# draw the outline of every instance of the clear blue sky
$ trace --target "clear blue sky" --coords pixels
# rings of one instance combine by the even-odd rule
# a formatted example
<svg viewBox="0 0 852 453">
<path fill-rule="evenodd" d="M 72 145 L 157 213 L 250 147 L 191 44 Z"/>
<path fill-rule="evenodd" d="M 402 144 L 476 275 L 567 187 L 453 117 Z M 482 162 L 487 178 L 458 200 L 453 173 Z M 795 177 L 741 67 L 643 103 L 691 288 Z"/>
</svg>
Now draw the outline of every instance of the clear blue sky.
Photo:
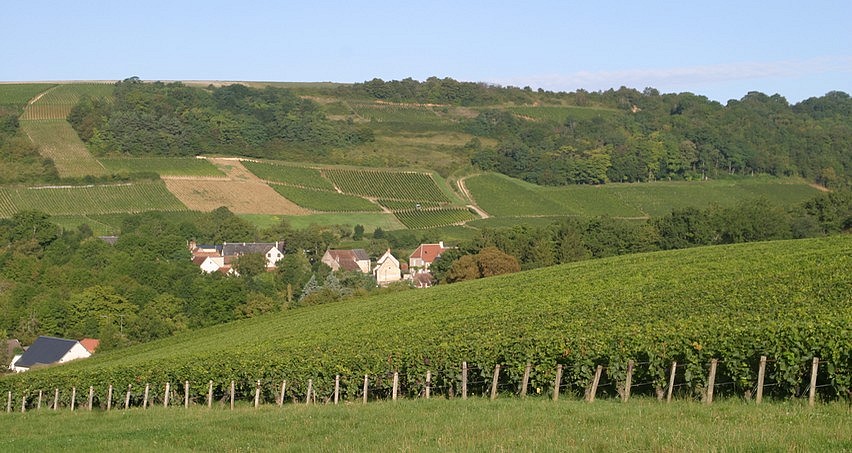
<svg viewBox="0 0 852 453">
<path fill-rule="evenodd" d="M 123 79 L 134 75 L 146 80 L 218 80 L 359 82 L 377 77 L 384 79 L 450 77 L 461 80 L 569 91 L 581 88 L 591 91 L 626 86 L 641 89 L 650 86 L 665 92 L 691 91 L 724 102 L 755 90 L 770 94 L 779 93 L 792 102 L 838 90 L 852 93 L 852 0 L 707 1 L 441 1 L 203 1 L 62 1 L 29 0 L 4 2 L 0 22 L 4 43 L 0 48 L 0 81 Z"/>
</svg>

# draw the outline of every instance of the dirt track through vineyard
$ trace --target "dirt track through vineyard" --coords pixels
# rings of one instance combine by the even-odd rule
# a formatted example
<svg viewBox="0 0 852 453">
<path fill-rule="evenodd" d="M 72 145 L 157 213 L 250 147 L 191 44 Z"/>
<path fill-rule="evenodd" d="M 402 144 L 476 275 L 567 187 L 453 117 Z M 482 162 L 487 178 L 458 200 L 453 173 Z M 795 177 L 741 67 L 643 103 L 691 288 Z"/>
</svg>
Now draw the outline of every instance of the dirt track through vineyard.
<svg viewBox="0 0 852 453">
<path fill-rule="evenodd" d="M 235 213 L 244 214 L 305 215 L 308 211 L 283 197 L 249 171 L 237 159 L 210 158 L 209 160 L 227 175 L 227 179 L 194 178 L 182 177 L 177 178 L 163 177 L 167 187 L 174 195 L 191 210 L 209 211 L 224 206 Z"/>
</svg>

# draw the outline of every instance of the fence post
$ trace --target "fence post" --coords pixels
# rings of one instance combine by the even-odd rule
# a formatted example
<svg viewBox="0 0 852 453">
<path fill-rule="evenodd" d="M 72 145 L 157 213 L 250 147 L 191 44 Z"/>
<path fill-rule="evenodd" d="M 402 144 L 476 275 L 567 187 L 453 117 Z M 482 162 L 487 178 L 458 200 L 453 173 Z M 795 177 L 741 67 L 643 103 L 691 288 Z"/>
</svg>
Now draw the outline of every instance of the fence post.
<svg viewBox="0 0 852 453">
<path fill-rule="evenodd" d="M 11 412 L 12 400 L 12 393 L 10 390 L 8 393 L 7 407 L 7 411 L 5 412 L 9 413 Z"/>
<path fill-rule="evenodd" d="M 170 392 L 170 382 L 165 383 L 164 402 L 164 407 L 168 407 L 169 406 Z"/>
<path fill-rule="evenodd" d="M 94 391 L 93 386 L 90 386 L 89 390 L 88 399 L 88 410 L 91 411 L 93 410 L 93 403 Z"/>
<path fill-rule="evenodd" d="M 524 373 L 522 381 L 521 392 L 520 397 L 526 397 L 528 389 L 528 385 L 531 369 L 531 363 L 527 362 Z"/>
<path fill-rule="evenodd" d="M 760 404 L 762 402 L 765 373 L 765 369 L 767 360 L 767 356 L 761 356 L 758 374 L 757 388 L 756 399 L 756 404 Z"/>
<path fill-rule="evenodd" d="M 623 402 L 627 402 L 629 399 L 631 390 L 632 382 L 632 377 L 634 366 L 634 362 L 631 358 L 628 362 L 628 366 L 626 379 L 624 391 L 623 396 Z"/>
<path fill-rule="evenodd" d="M 500 370 L 500 366 L 499 364 L 495 366 L 491 390 L 491 394 L 490 399 L 494 401 L 497 397 L 497 389 Z"/>
<path fill-rule="evenodd" d="M 230 383 L 230 409 L 233 410 L 234 408 L 235 386 L 233 379 Z"/>
<path fill-rule="evenodd" d="M 108 388 L 107 408 L 107 411 L 111 410 L 112 397 L 113 393 L 113 387 L 111 383 Z"/>
<path fill-rule="evenodd" d="M 312 379 L 309 379 L 307 393 L 306 404 L 310 404 L 311 402 L 311 396 L 313 389 Z"/>
<path fill-rule="evenodd" d="M 717 359 L 712 359 L 711 361 L 709 374 L 708 379 L 708 385 L 706 395 L 705 404 L 712 404 L 714 391 L 716 370 L 717 368 Z"/>
<path fill-rule="evenodd" d="M 283 405 L 286 391 L 286 380 L 282 380 L 281 390 L 279 403 L 279 407 Z"/>
<path fill-rule="evenodd" d="M 338 404 L 339 400 L 340 381 L 340 377 L 338 373 L 335 377 L 334 399 L 334 405 Z"/>
<path fill-rule="evenodd" d="M 812 369 L 810 382 L 809 397 L 809 406 L 814 406 L 815 402 L 815 396 L 817 377 L 819 361 L 819 357 L 814 357 L 812 363 Z"/>
<path fill-rule="evenodd" d="M 667 390 L 667 402 L 671 403 L 672 399 L 673 390 L 675 379 L 677 362 L 673 360 L 671 367 L 668 389 Z"/>
<path fill-rule="evenodd" d="M 557 401 L 559 397 L 560 387 L 562 378 L 563 366 L 562 364 L 558 364 L 557 367 L 556 376 L 554 384 L 553 396 L 552 397 L 553 401 Z"/>
<path fill-rule="evenodd" d="M 184 407 L 188 409 L 189 403 L 189 391 L 190 389 L 189 382 L 187 379 L 184 384 L 185 395 L 184 396 Z"/>
<path fill-rule="evenodd" d="M 466 361 L 462 363 L 462 399 L 467 399 L 467 377 L 468 371 L 467 367 L 467 363 Z"/>
<path fill-rule="evenodd" d="M 130 397 L 131 395 L 132 384 L 129 384 L 128 387 L 125 399 L 125 404 L 124 406 L 125 410 L 129 408 Z"/>
<path fill-rule="evenodd" d="M 39 390 L 38 398 L 37 403 L 37 411 L 40 411 L 42 403 L 43 390 Z"/>
<path fill-rule="evenodd" d="M 592 403 L 595 399 L 598 386 L 600 378 L 602 371 L 602 365 L 598 365 L 595 374 L 590 392 L 588 401 Z"/>
<path fill-rule="evenodd" d="M 22 395 L 21 404 L 21 413 L 25 413 L 26 411 L 26 395 Z"/>
<path fill-rule="evenodd" d="M 427 370 L 426 378 L 425 397 L 426 399 L 430 399 L 431 387 L 431 370 Z"/>
<path fill-rule="evenodd" d="M 58 410 L 59 390 L 57 387 L 55 390 L 55 392 L 53 404 L 53 409 L 54 411 Z"/>
<path fill-rule="evenodd" d="M 76 386 L 72 387 L 72 394 L 70 408 L 72 412 L 75 410 L 76 402 Z"/>
<path fill-rule="evenodd" d="M 365 374 L 363 384 L 363 403 L 367 404 L 368 398 L 368 376 L 369 375 Z"/>
<path fill-rule="evenodd" d="M 397 400 L 399 388 L 399 375 L 398 371 L 395 371 L 393 376 L 392 395 L 392 400 Z"/>
<path fill-rule="evenodd" d="M 211 379 L 208 384 L 207 404 L 208 408 L 212 408 L 213 390 L 213 382 Z"/>
<path fill-rule="evenodd" d="M 150 384 L 146 382 L 144 394 L 143 403 L 143 409 L 147 409 L 148 405 L 149 397 Z"/>
<path fill-rule="evenodd" d="M 256 385 L 254 401 L 254 407 L 257 408 L 259 407 L 260 398 L 261 382 L 260 380 L 257 380 Z"/>
</svg>

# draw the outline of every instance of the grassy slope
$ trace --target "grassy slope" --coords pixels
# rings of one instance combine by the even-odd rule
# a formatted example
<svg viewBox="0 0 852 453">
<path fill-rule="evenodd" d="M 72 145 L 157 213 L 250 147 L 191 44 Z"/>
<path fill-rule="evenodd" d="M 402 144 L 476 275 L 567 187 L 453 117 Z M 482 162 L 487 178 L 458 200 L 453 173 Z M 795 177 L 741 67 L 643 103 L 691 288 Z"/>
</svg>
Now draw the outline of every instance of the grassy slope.
<svg viewBox="0 0 852 453">
<path fill-rule="evenodd" d="M 754 406 L 731 401 L 711 406 L 679 401 L 666 406 L 655 401 L 633 399 L 630 403 L 597 402 L 592 405 L 576 401 L 516 400 L 434 400 L 375 403 L 367 405 L 263 407 L 257 410 L 246 408 L 233 411 L 197 409 L 155 409 L 88 413 L 52 412 L 0 415 L 0 431 L 8 434 L 0 442 L 5 451 L 211 451 L 318 451 L 686 451 L 844 451 L 852 449 L 852 421 L 844 402 L 810 408 L 790 402 Z"/>
</svg>

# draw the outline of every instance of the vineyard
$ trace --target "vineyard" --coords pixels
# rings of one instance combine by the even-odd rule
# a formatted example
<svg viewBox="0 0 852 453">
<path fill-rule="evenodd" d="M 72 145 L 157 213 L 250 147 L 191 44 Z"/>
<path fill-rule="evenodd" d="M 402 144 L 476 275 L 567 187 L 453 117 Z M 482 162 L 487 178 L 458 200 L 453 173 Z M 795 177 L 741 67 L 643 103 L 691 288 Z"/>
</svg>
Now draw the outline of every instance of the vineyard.
<svg viewBox="0 0 852 453">
<path fill-rule="evenodd" d="M 150 158 L 102 158 L 98 161 L 111 173 L 122 173 L 147 172 L 156 173 L 162 176 L 199 176 L 224 177 L 225 175 L 215 166 L 205 159 L 187 158 L 162 158 L 152 157 Z"/>
<path fill-rule="evenodd" d="M 310 210 L 330 212 L 369 212 L 382 211 L 379 206 L 361 197 L 329 191 L 314 190 L 282 185 L 271 185 L 273 189 L 284 197 L 300 206 Z"/>
<path fill-rule="evenodd" d="M 363 377 L 368 374 L 371 396 L 378 398 L 389 395 L 394 373 L 398 371 L 400 396 L 417 396 L 423 391 L 426 372 L 432 372 L 432 385 L 444 395 L 459 395 L 463 362 L 467 363 L 472 394 L 486 393 L 495 365 L 500 364 L 498 391 L 518 394 L 522 379 L 529 382 L 530 394 L 551 393 L 559 364 L 562 371 L 559 390 L 569 397 L 581 397 L 597 374 L 601 381 L 600 398 L 617 398 L 619 382 L 624 382 L 629 360 L 635 361 L 633 394 L 654 396 L 667 387 L 671 362 L 677 362 L 674 384 L 675 398 L 694 399 L 707 392 L 710 361 L 717 358 L 716 395 L 740 397 L 754 390 L 761 356 L 768 357 L 764 386 L 768 397 L 802 397 L 809 381 L 812 358 L 819 357 L 819 373 L 813 376 L 820 399 L 837 398 L 852 387 L 852 283 L 847 272 L 852 266 L 852 237 L 838 236 L 818 239 L 745 244 L 623 256 L 571 264 L 423 290 L 380 295 L 369 298 L 302 308 L 191 332 L 163 340 L 98 355 L 87 360 L 0 378 L 0 394 L 11 392 L 32 402 L 38 392 L 62 387 L 61 405 L 68 406 L 71 386 L 84 390 L 92 385 L 101 405 L 109 384 L 121 389 L 132 383 L 134 404 L 139 404 L 140 390 L 148 382 L 161 396 L 165 383 L 190 382 L 188 400 L 205 402 L 211 380 L 214 399 L 227 399 L 229 382 L 235 381 L 237 399 L 274 402 L 283 378 L 287 380 L 288 397 L 304 400 L 309 384 L 320 398 L 330 396 L 338 374 L 343 400 L 360 399 Z M 380 322 L 376 319 L 397 319 L 405 322 Z M 522 378 L 529 362 L 529 378 Z"/>
<path fill-rule="evenodd" d="M 18 111 L 24 107 L 29 101 L 37 95 L 55 86 L 54 84 L 0 84 L 0 110 L 7 109 Z"/>
<path fill-rule="evenodd" d="M 417 201 L 449 202 L 448 198 L 440 189 L 431 175 L 427 173 L 361 170 L 325 169 L 324 173 L 339 189 L 345 193 L 370 197 Z"/>
<path fill-rule="evenodd" d="M 26 107 L 22 120 L 62 120 L 66 119 L 72 107 L 85 95 L 94 98 L 111 99 L 114 87 L 112 84 L 62 84 L 45 92 L 39 99 Z"/>
<path fill-rule="evenodd" d="M 423 229 L 458 224 L 477 218 L 478 217 L 465 208 L 424 208 L 420 209 L 414 209 L 394 211 L 394 215 L 409 229 Z"/>
<path fill-rule="evenodd" d="M 8 218 L 12 216 L 17 210 L 13 201 L 10 195 L 9 190 L 4 188 L 0 187 L 0 218 Z"/>
<path fill-rule="evenodd" d="M 416 202 L 400 200 L 391 200 L 379 199 L 377 202 L 388 209 L 394 211 L 415 209 L 419 206 L 421 208 L 436 208 L 442 205 L 441 203 L 435 202 Z"/>
<path fill-rule="evenodd" d="M 313 168 L 271 163 L 249 161 L 245 160 L 240 163 L 260 179 L 268 181 L 284 183 L 292 185 L 318 189 L 333 190 L 334 188 L 330 182 L 324 178 L 319 170 Z"/>
<path fill-rule="evenodd" d="M 51 215 L 88 214 L 100 214 L 149 211 L 155 210 L 168 211 L 187 210 L 166 188 L 162 182 L 137 183 L 131 184 L 87 186 L 64 186 L 36 188 L 7 188 L 0 190 L 0 200 L 6 199 L 11 200 L 15 210 L 39 210 Z"/>
<path fill-rule="evenodd" d="M 88 175 L 101 175 L 106 174 L 106 170 L 98 161 L 94 159 L 69 123 L 64 120 L 45 120 L 41 121 L 21 121 L 21 128 L 38 147 L 39 153 L 43 156 L 52 160 L 60 176 L 65 177 L 80 177 Z"/>
</svg>

